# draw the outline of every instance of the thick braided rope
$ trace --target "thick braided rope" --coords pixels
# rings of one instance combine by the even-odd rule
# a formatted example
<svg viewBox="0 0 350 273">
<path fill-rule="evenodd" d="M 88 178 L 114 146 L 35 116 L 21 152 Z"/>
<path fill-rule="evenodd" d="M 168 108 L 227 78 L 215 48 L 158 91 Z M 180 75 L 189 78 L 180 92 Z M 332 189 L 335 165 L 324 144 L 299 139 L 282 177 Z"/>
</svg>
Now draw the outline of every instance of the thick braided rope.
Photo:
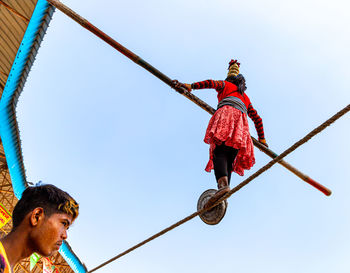
<svg viewBox="0 0 350 273">
<path fill-rule="evenodd" d="M 203 209 L 192 214 L 172 225 L 155 234 L 147 239 L 139 243 L 125 251 L 105 262 L 93 269 L 88 272 L 89 273 L 93 272 L 129 253 L 147 243 L 163 235 L 169 231 L 179 226 L 210 209 L 231 196 L 236 192 L 245 186 L 249 183 L 254 179 L 277 163 L 286 156 L 292 152 L 333 123 L 338 119 L 345 114 L 350 111 L 350 104 L 344 108 L 312 131 L 278 156 L 272 160 L 253 174 L 231 190 L 211 207 L 207 209 Z"/>
</svg>

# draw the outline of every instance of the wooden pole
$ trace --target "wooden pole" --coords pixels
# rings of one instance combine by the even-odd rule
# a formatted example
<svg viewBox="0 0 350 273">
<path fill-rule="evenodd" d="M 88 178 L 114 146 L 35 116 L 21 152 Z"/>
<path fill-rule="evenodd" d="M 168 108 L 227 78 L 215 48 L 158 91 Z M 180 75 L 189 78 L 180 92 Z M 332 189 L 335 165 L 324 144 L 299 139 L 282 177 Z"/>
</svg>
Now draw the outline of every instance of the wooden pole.
<svg viewBox="0 0 350 273">
<path fill-rule="evenodd" d="M 128 49 L 123 46 L 85 19 L 65 5 L 57 0 L 46 0 L 51 4 L 82 26 L 103 40 L 124 55 L 148 71 L 168 85 L 179 93 L 186 97 L 193 102 L 212 115 L 215 113 L 215 109 L 210 106 L 206 103 L 188 91 L 184 88 L 175 88 L 170 78 L 161 72 Z M 313 180 L 283 160 L 278 162 L 285 167 L 304 181 L 308 183 L 322 192 L 328 196 L 331 194 L 331 191 L 327 188 Z M 252 136 L 253 144 L 257 147 L 263 152 L 269 156 L 273 158 L 277 157 L 278 155 L 269 149 L 267 148 L 253 137 Z"/>
<path fill-rule="evenodd" d="M 287 162 L 282 159 L 282 160 L 279 161 L 279 165 L 280 164 L 293 173 L 307 183 L 319 190 L 327 196 L 330 196 L 332 192 L 331 191 L 331 190 L 315 181 L 291 165 Z M 275 153 L 266 147 L 253 137 L 252 137 L 254 145 L 264 152 L 266 154 L 272 158 L 274 158 L 278 156 L 279 155 Z"/>
</svg>

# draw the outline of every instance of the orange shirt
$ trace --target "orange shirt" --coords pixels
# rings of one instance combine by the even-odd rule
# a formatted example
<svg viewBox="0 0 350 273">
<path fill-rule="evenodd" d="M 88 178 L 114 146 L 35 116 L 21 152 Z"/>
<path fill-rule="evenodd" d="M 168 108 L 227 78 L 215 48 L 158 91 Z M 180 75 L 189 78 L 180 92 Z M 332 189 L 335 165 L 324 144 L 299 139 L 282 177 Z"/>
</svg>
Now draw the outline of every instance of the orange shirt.
<svg viewBox="0 0 350 273">
<path fill-rule="evenodd" d="M 4 248 L 1 242 L 0 243 L 0 273 L 12 273 L 12 272 L 7 256 Z"/>
</svg>

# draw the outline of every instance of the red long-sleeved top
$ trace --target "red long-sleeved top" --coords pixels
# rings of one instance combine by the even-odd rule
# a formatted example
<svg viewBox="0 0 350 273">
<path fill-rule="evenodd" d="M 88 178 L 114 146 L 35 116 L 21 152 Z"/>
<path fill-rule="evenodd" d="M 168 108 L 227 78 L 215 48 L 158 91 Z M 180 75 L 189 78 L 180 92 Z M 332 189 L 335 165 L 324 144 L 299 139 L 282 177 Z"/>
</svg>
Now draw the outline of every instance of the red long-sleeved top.
<svg viewBox="0 0 350 273">
<path fill-rule="evenodd" d="M 242 96 L 238 91 L 238 87 L 234 84 L 230 82 L 226 81 L 222 81 L 206 80 L 207 81 L 196 82 L 191 84 L 191 89 L 205 89 L 209 88 L 214 89 L 218 92 L 217 98 L 219 103 L 223 99 L 229 96 L 233 96 L 239 98 L 245 105 L 247 109 L 247 113 L 254 123 L 259 139 L 265 139 L 264 134 L 263 123 L 261 118 L 253 107 L 248 96 L 244 93 Z"/>
</svg>

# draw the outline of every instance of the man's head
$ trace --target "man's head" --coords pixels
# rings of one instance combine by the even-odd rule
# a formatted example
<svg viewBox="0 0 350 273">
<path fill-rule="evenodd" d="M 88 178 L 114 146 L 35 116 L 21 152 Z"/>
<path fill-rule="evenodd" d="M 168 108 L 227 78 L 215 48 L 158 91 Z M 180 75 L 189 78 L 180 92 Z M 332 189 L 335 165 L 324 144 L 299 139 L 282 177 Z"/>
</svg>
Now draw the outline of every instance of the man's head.
<svg viewBox="0 0 350 273">
<path fill-rule="evenodd" d="M 79 207 L 75 200 L 67 193 L 52 185 L 44 185 L 40 186 L 27 188 L 23 193 L 22 197 L 16 205 L 13 212 L 13 232 L 17 230 L 28 234 L 28 246 L 34 251 L 44 256 L 49 256 L 58 250 L 64 239 L 67 239 L 67 231 L 69 227 L 79 214 Z"/>
</svg>

